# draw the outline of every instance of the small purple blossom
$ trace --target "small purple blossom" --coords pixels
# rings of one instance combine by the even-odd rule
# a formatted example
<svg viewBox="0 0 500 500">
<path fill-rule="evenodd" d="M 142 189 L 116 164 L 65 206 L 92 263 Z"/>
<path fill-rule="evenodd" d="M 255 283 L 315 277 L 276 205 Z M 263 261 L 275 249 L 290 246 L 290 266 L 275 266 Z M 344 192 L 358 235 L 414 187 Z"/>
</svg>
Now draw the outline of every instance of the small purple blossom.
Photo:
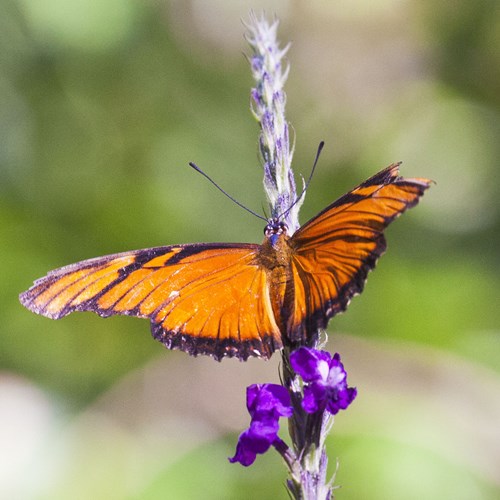
<svg viewBox="0 0 500 500">
<path fill-rule="evenodd" d="M 349 406 L 358 394 L 356 388 L 348 388 L 347 383 L 347 374 L 337 352 L 332 358 L 329 352 L 302 347 L 290 354 L 290 361 L 293 369 L 305 382 L 302 406 L 307 413 L 313 413 L 326 410 L 334 415 Z"/>
<path fill-rule="evenodd" d="M 289 393 L 283 386 L 272 384 L 255 384 L 247 387 L 247 408 L 251 417 L 251 422 L 249 428 L 240 435 L 234 457 L 228 459 L 231 463 L 238 462 L 245 466 L 251 465 L 256 460 L 256 455 L 265 453 L 272 445 L 278 441 L 279 421 L 279 417 L 290 417 L 293 412 Z"/>
</svg>

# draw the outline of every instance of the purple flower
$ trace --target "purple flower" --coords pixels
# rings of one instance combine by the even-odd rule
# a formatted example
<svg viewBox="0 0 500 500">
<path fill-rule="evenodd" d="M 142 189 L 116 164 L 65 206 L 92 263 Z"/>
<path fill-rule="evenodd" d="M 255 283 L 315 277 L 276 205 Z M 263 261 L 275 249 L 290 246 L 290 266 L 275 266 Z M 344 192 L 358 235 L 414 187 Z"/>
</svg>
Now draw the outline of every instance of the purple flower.
<svg viewBox="0 0 500 500">
<path fill-rule="evenodd" d="M 305 382 L 302 406 L 307 413 L 313 413 L 326 410 L 335 415 L 339 410 L 347 408 L 355 398 L 357 394 L 356 388 L 347 388 L 347 374 L 340 360 L 340 356 L 337 352 L 333 357 L 328 352 L 302 347 L 291 353 L 290 360 L 292 368 Z"/>
<path fill-rule="evenodd" d="M 265 453 L 270 447 L 274 443 L 279 440 L 278 436 L 279 426 L 279 419 L 281 416 L 290 417 L 293 411 L 288 391 L 282 386 L 274 384 L 265 384 L 259 385 L 255 384 L 247 387 L 247 407 L 251 417 L 251 422 L 249 428 L 240 435 L 234 457 L 228 459 L 231 463 L 238 462 L 245 466 L 251 465 L 256 460 L 256 455 Z"/>
</svg>

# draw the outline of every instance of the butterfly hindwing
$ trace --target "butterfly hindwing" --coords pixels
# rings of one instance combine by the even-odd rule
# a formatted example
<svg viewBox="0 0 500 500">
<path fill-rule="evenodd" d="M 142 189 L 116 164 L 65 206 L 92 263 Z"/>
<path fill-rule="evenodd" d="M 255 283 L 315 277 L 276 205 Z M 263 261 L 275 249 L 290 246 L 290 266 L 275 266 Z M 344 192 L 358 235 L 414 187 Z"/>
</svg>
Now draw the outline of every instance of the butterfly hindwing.
<svg viewBox="0 0 500 500">
<path fill-rule="evenodd" d="M 92 311 L 102 316 L 127 315 L 150 318 L 153 336 L 169 347 L 180 349 L 194 355 L 207 354 L 219 359 L 225 356 L 247 359 L 249 355 L 267 357 L 281 347 L 280 334 L 273 315 L 269 297 L 268 275 L 255 259 L 259 246 L 250 244 L 195 244 L 155 248 L 113 255 L 81 262 L 51 272 L 20 296 L 21 302 L 32 311 L 54 319 L 62 317 L 74 311 Z"/>
<path fill-rule="evenodd" d="M 292 257 L 292 269 L 294 297 L 287 329 L 292 341 L 299 341 L 314 335 L 321 328 L 325 328 L 329 319 L 346 308 L 351 298 L 362 291 L 368 272 L 375 267 L 377 260 L 385 250 L 386 244 L 383 232 L 392 221 L 407 209 L 415 205 L 431 183 L 426 179 L 405 179 L 398 176 L 398 164 L 394 164 L 380 172 L 340 198 L 303 226 L 292 236 L 291 241 L 294 251 Z"/>
</svg>

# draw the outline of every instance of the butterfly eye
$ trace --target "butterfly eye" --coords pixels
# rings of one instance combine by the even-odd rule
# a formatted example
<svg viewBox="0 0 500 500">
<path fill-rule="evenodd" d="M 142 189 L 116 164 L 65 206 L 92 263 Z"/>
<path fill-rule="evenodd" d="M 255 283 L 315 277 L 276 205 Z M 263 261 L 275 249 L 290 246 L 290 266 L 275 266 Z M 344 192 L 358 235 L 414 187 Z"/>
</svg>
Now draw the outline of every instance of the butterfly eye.
<svg viewBox="0 0 500 500">
<path fill-rule="evenodd" d="M 266 237 L 270 237 L 271 235 L 276 234 L 277 223 L 276 220 L 272 219 L 270 219 L 268 223 L 265 227 L 264 230 L 264 234 Z"/>
<path fill-rule="evenodd" d="M 280 222 L 276 219 L 271 220 L 266 226 L 264 230 L 264 233 L 266 237 L 270 237 L 273 235 L 277 235 L 288 232 L 288 227 L 284 222 Z"/>
</svg>

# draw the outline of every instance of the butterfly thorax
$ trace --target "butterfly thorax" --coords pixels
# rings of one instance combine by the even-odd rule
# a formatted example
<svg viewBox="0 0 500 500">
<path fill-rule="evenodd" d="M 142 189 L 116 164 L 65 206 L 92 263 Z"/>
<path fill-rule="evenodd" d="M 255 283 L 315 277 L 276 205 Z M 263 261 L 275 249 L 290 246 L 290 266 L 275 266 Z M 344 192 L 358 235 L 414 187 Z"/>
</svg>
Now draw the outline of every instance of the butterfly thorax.
<svg viewBox="0 0 500 500">
<path fill-rule="evenodd" d="M 283 313 L 284 306 L 290 296 L 293 292 L 292 285 L 291 260 L 293 249 L 290 244 L 291 240 L 287 233 L 288 229 L 284 222 L 271 221 L 265 228 L 265 238 L 261 246 L 258 257 L 259 263 L 265 270 L 268 277 L 270 297 L 274 314 L 280 328 L 283 331 L 285 320 Z"/>
</svg>

